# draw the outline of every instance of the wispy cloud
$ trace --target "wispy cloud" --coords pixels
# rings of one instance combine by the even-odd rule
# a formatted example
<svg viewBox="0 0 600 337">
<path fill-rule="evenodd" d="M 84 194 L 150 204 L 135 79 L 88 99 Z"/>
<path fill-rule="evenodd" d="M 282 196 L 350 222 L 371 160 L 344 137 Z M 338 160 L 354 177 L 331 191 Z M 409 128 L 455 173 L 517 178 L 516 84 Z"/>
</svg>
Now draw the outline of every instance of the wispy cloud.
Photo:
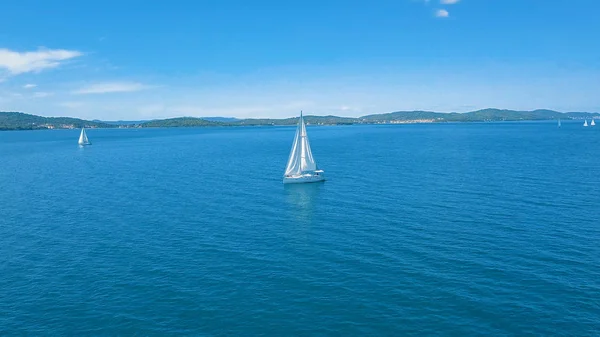
<svg viewBox="0 0 600 337">
<path fill-rule="evenodd" d="M 458 3 L 461 0 L 440 0 L 440 3 L 446 5 L 450 5 Z"/>
<path fill-rule="evenodd" d="M 449 16 L 449 12 L 448 11 L 443 9 L 440 9 L 435 12 L 435 16 L 439 18 L 445 18 Z"/>
<path fill-rule="evenodd" d="M 41 98 L 51 96 L 54 94 L 50 92 L 35 92 L 33 95 L 34 98 Z"/>
<path fill-rule="evenodd" d="M 22 87 L 25 89 L 31 89 L 37 87 L 37 84 L 26 84 Z"/>
<path fill-rule="evenodd" d="M 14 75 L 31 72 L 39 72 L 45 69 L 58 67 L 61 63 L 70 59 L 84 55 L 81 52 L 72 50 L 54 49 L 45 49 L 41 48 L 36 51 L 22 52 L 14 51 L 7 49 L 0 49 L 0 70 L 5 69 L 9 74 Z"/>
<path fill-rule="evenodd" d="M 69 101 L 65 102 L 62 102 L 58 104 L 59 106 L 71 109 L 74 109 L 79 108 L 85 105 L 85 103 L 76 101 Z"/>
<path fill-rule="evenodd" d="M 149 89 L 153 87 L 151 86 L 140 83 L 134 82 L 106 82 L 104 83 L 98 83 L 89 85 L 81 88 L 72 92 L 74 94 L 102 94 L 109 93 L 130 92 L 134 92 Z"/>
</svg>

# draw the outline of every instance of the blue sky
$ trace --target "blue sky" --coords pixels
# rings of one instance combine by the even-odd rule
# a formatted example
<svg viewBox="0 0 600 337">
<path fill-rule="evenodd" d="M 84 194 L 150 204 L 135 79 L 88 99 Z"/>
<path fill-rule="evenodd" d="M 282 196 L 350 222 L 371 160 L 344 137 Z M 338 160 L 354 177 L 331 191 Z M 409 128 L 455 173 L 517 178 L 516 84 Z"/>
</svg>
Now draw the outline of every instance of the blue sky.
<svg viewBox="0 0 600 337">
<path fill-rule="evenodd" d="M 104 119 L 141 119 L 183 116 L 285 117 L 297 115 L 301 109 L 310 114 L 355 116 L 401 110 L 467 111 L 489 107 L 516 109 L 548 108 L 563 111 L 600 111 L 600 2 L 592 0 L 551 1 L 519 0 L 487 0 L 301 1 L 145 1 L 131 0 L 77 1 L 9 0 L 0 4 L 0 111 L 20 111 L 48 116 L 69 116 Z"/>
</svg>

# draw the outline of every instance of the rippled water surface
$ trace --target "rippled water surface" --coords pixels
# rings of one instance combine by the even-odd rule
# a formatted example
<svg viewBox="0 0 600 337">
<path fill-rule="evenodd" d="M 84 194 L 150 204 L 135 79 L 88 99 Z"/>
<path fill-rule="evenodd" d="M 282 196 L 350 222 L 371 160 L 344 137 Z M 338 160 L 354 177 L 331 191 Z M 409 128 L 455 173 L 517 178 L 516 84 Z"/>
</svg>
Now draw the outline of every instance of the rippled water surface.
<svg viewBox="0 0 600 337">
<path fill-rule="evenodd" d="M 295 129 L 288 127 L 101 130 L 88 130 L 93 146 L 81 149 L 76 146 L 79 130 L 0 132 L 0 334 L 61 335 L 303 335 L 375 336 L 416 334 L 489 335 L 599 335 L 600 327 L 600 128 L 582 128 L 579 122 L 565 122 L 560 130 L 554 123 L 523 123 L 308 127 L 314 156 L 329 178 L 325 183 L 283 187 L 281 178 Z"/>
</svg>

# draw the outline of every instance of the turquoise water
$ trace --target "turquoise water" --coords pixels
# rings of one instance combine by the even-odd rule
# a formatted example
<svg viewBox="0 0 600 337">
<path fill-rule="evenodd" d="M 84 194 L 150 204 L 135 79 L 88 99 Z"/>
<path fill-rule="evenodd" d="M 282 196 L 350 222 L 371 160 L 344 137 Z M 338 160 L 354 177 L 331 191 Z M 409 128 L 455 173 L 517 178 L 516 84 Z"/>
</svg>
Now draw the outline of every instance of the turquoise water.
<svg viewBox="0 0 600 337">
<path fill-rule="evenodd" d="M 0 334 L 61 335 L 331 335 L 394 336 L 410 334 L 485 335 L 600 335 L 600 144 L 600 127 L 584 129 L 579 122 L 564 122 L 561 130 L 553 123 L 502 123 L 313 127 L 307 128 L 316 160 L 329 179 L 325 183 L 284 187 L 280 181 L 295 130 L 290 127 L 103 130 L 88 130 L 93 146 L 81 149 L 76 146 L 79 130 L 0 132 Z"/>
</svg>

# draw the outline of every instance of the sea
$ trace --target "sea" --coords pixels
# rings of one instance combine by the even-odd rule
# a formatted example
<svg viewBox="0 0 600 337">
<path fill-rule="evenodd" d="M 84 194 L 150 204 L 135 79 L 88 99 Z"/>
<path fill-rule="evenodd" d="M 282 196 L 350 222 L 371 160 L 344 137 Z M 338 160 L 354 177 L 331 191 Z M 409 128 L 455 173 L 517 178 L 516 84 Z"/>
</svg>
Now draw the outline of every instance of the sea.
<svg viewBox="0 0 600 337">
<path fill-rule="evenodd" d="M 320 184 L 282 185 L 282 177 L 296 128 L 292 127 L 224 127 L 140 129 L 90 129 L 87 133 L 93 145 L 81 149 L 77 144 L 80 130 L 0 131 L 0 336 L 147 336 L 160 335 L 215 336 L 600 336 L 600 127 L 583 127 L 581 121 L 563 121 L 561 129 L 553 122 L 518 122 L 382 125 L 311 126 L 307 128 L 314 157 L 328 179 Z"/>
</svg>

